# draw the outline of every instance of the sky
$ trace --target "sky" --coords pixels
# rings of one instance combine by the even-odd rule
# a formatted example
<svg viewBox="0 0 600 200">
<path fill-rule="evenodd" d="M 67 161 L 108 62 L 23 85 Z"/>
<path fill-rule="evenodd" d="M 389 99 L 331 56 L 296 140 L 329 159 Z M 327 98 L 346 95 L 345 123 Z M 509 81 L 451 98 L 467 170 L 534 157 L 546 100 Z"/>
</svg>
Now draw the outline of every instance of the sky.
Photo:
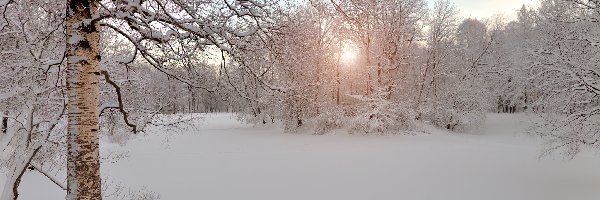
<svg viewBox="0 0 600 200">
<path fill-rule="evenodd" d="M 521 8 L 523 4 L 531 6 L 535 6 L 539 0 L 449 0 L 453 2 L 460 11 L 461 17 L 466 18 L 476 18 L 480 19 L 485 18 L 489 18 L 497 14 L 501 14 L 510 20 L 516 19 L 516 11 Z M 435 0 L 427 0 L 429 6 L 432 8 Z"/>
</svg>

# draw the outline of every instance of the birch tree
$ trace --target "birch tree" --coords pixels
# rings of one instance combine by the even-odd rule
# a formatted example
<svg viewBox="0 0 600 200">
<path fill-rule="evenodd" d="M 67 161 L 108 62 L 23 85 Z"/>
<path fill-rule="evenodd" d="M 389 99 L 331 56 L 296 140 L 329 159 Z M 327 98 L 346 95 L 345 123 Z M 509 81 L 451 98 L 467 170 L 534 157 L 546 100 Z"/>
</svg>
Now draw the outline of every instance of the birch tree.
<svg viewBox="0 0 600 200">
<path fill-rule="evenodd" d="M 66 85 L 68 125 L 68 140 L 67 166 L 68 176 L 67 187 L 68 199 L 101 199 L 100 178 L 98 118 L 99 114 L 99 76 L 103 76 L 108 81 L 109 74 L 100 67 L 100 37 L 101 27 L 106 27 L 126 38 L 133 49 L 131 60 L 137 59 L 139 54 L 146 62 L 177 80 L 194 87 L 213 91 L 187 79 L 170 74 L 164 67 L 167 59 L 157 56 L 150 48 L 159 46 L 173 39 L 192 39 L 202 45 L 213 45 L 233 55 L 236 44 L 235 37 L 244 37 L 269 28 L 269 22 L 261 20 L 267 15 L 264 8 L 268 7 L 270 3 L 254 1 L 232 1 L 216 2 L 194 1 L 183 2 L 179 1 L 119 1 L 72 0 L 65 2 L 50 2 L 57 4 L 66 3 L 63 21 L 65 31 L 68 36 L 64 39 L 66 64 Z M 0 8 L 3 12 L 3 19 L 10 15 L 13 7 L 21 6 L 14 1 L 0 1 Z M 118 110 L 126 116 L 122 103 Z M 135 126 L 130 126 L 132 131 L 138 131 Z M 7 25 L 3 23 L 2 28 Z"/>
<path fill-rule="evenodd" d="M 67 88 L 68 102 L 67 113 L 68 117 L 67 158 L 67 199 L 101 199 L 100 165 L 99 154 L 99 128 L 98 119 L 99 93 L 100 57 L 99 45 L 100 39 L 100 27 L 98 22 L 92 17 L 98 15 L 99 1 L 93 0 L 69 0 L 67 4 L 66 20 L 67 48 Z"/>
</svg>

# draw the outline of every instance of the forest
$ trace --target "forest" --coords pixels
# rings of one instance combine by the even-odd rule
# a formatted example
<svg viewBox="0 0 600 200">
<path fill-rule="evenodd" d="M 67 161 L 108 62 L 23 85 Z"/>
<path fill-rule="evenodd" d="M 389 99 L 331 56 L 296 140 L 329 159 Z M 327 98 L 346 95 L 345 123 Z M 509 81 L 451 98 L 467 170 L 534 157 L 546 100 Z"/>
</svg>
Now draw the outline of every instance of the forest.
<svg viewBox="0 0 600 200">
<path fill-rule="evenodd" d="M 331 135 L 348 134 L 364 141 L 401 137 L 404 141 L 441 131 L 459 137 L 485 129 L 487 120 L 496 116 L 514 117 L 528 121 L 529 125 L 520 132 L 541 141 L 527 145 L 536 149 L 535 158 L 555 157 L 571 160 L 600 148 L 600 2 L 595 0 L 538 0 L 534 6 L 524 5 L 511 17 L 499 14 L 488 18 L 461 17 L 460 10 L 451 0 L 428 1 L 424 0 L 0 0 L 0 176 L 6 175 L 0 194 L 0 200 L 18 199 L 23 176 L 35 171 L 51 182 L 44 187 L 54 187 L 64 192 L 67 199 L 157 199 L 159 195 L 147 190 L 129 190 L 120 185 L 105 186 L 110 173 L 100 170 L 111 163 L 128 158 L 123 153 L 107 153 L 114 144 L 127 146 L 131 141 L 150 133 L 194 132 L 210 126 L 211 116 L 231 115 L 238 124 L 249 129 L 260 127 L 285 135 L 310 135 L 310 141 L 323 139 L 335 145 L 343 140 L 329 141 Z M 600 177 L 597 163 L 594 177 Z M 595 153 L 594 162 L 600 162 Z"/>
</svg>

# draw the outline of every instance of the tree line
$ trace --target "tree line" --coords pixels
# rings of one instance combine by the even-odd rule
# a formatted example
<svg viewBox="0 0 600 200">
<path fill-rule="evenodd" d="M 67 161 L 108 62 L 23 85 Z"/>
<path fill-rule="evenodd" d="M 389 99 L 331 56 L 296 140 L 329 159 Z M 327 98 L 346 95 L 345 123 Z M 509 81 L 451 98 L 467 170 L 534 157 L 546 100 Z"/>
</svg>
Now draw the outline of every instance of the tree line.
<svg viewBox="0 0 600 200">
<path fill-rule="evenodd" d="M 572 157 L 584 148 L 597 146 L 600 108 L 599 25 L 600 5 L 594 0 L 541 0 L 538 8 L 524 7 L 518 11 L 516 20 L 507 20 L 499 16 L 486 19 L 461 19 L 455 6 L 448 0 L 439 0 L 430 8 L 424 0 L 316 0 L 296 1 L 236 0 L 213 1 L 145 0 L 71 0 L 67 1 L 1 0 L 0 5 L 0 103 L 1 129 L 0 138 L 1 168 L 10 175 L 1 199 L 16 199 L 21 178 L 27 170 L 39 171 L 68 193 L 67 199 L 102 199 L 99 146 L 100 138 L 115 138 L 119 135 L 142 132 L 154 126 L 177 126 L 189 118 L 164 118 L 169 114 L 209 112 L 237 112 L 244 121 L 257 124 L 280 123 L 288 133 L 309 127 L 316 134 L 324 134 L 335 129 L 343 128 L 354 134 L 408 134 L 420 131 L 420 124 L 429 124 L 452 131 L 463 131 L 479 127 L 488 112 L 532 112 L 542 117 L 532 132 L 548 139 L 545 153 L 560 152 Z M 351 61 L 344 61 L 342 56 L 352 46 L 356 57 Z M 152 195 L 134 195 L 126 198 L 151 199 Z"/>
</svg>

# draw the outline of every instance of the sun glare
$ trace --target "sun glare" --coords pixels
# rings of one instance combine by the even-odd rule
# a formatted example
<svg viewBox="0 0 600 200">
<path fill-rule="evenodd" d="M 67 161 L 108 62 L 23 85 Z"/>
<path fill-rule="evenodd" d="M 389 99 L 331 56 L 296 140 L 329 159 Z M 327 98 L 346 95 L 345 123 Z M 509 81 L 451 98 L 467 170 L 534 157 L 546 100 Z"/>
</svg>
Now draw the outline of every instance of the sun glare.
<svg viewBox="0 0 600 200">
<path fill-rule="evenodd" d="M 346 63 L 351 63 L 355 62 L 358 56 L 358 49 L 354 43 L 350 42 L 347 42 L 343 47 L 341 51 L 340 58 L 341 62 Z"/>
</svg>

